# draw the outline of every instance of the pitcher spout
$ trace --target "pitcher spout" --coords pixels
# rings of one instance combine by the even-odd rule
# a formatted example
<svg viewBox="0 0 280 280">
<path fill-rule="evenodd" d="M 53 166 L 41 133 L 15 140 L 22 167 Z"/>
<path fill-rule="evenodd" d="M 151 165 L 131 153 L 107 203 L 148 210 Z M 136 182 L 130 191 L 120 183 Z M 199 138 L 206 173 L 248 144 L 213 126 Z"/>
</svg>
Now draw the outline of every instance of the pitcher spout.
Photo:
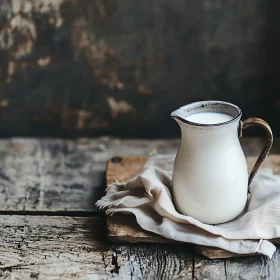
<svg viewBox="0 0 280 280">
<path fill-rule="evenodd" d="M 181 127 L 181 126 L 186 124 L 186 122 L 184 118 L 184 112 L 182 111 L 182 107 L 172 112 L 170 116 L 177 122 L 180 127 Z"/>
<path fill-rule="evenodd" d="M 177 109 L 176 111 L 173 111 L 170 116 L 175 119 L 179 118 L 178 117 L 178 115 L 176 113 Z"/>
</svg>

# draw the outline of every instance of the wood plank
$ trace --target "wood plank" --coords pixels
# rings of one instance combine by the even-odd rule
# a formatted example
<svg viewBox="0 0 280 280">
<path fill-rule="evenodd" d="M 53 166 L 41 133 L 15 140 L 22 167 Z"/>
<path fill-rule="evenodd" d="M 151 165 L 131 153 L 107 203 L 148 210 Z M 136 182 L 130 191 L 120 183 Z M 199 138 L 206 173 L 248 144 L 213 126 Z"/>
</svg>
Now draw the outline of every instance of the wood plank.
<svg viewBox="0 0 280 280">
<path fill-rule="evenodd" d="M 203 246 L 199 245 L 195 245 L 195 250 L 197 253 L 207 257 L 207 258 L 212 259 L 225 259 L 235 257 L 241 257 L 241 256 L 240 254 L 230 252 L 219 248 Z M 271 239 L 271 242 L 273 242 L 273 244 L 279 244 L 280 242 L 280 238 L 274 238 L 276 239 Z M 257 253 L 253 254 L 243 254 L 242 256 L 246 256 L 258 255 L 260 254 Z"/>
<path fill-rule="evenodd" d="M 188 246 L 132 245 L 112 245 L 105 240 L 104 223 L 101 218 L 95 217 L 84 218 L 59 216 L 55 217 L 43 216 L 1 216 L 0 217 L 1 230 L 0 235 L 0 279 L 28 279 L 32 278 L 41 279 L 124 279 L 128 278 L 139 279 L 167 279 L 183 277 L 187 279 L 192 279 L 192 249 Z"/>
<path fill-rule="evenodd" d="M 34 274 L 39 274 L 41 278 L 46 277 L 56 277 L 63 272 L 65 277 L 78 273 L 98 272 L 102 275 L 107 275 L 102 257 L 101 251 L 106 249 L 105 244 L 100 241 L 104 233 L 103 224 L 100 218 L 51 217 L 43 216 L 8 216 L 0 216 L 1 229 L 0 236 L 0 268 L 3 274 L 19 275 Z"/>
<path fill-rule="evenodd" d="M 276 280 L 280 279 L 280 271 L 279 267 L 280 263 L 280 247 L 277 245 L 277 249 L 271 261 L 266 256 L 251 256 L 235 258 L 227 260 L 210 260 L 200 256 L 195 256 L 194 261 L 194 279 L 213 279 L 218 280 L 239 279 L 246 280 L 259 279 Z"/>
<path fill-rule="evenodd" d="M 147 156 L 151 152 L 156 149 L 158 153 L 168 154 L 176 152 L 179 144 L 179 139 L 159 140 L 123 140 L 104 137 L 103 138 L 93 139 L 83 138 L 75 140 L 43 139 L 23 139 L 19 138 L 5 139 L 0 139 L 0 211 L 16 211 L 21 212 L 25 211 L 36 212 L 40 211 L 55 212 L 63 212 L 74 211 L 89 212 L 96 211 L 95 202 L 104 194 L 106 161 L 113 156 Z M 260 138 L 243 138 L 242 141 L 244 150 L 247 155 L 257 155 L 261 149 L 264 139 Z M 280 138 L 276 138 L 272 153 L 280 153 Z"/>
<path fill-rule="evenodd" d="M 104 137 L 95 140 L 91 139 L 66 140 L 44 139 L 21 139 L 17 138 L 0 140 L 0 211 L 49 211 L 53 212 L 60 211 L 84 211 L 89 212 L 96 211 L 95 202 L 104 194 L 106 162 L 111 156 L 128 154 L 133 155 L 147 155 L 156 148 L 161 152 L 167 153 L 173 152 L 178 143 L 178 140 L 160 141 L 124 141 Z"/>
<path fill-rule="evenodd" d="M 225 271 L 228 278 L 226 279 L 242 279 L 246 280 L 257 279 L 262 279 L 273 280 L 280 279 L 280 250 L 279 245 L 274 255 L 271 261 L 265 256 L 252 257 L 233 259 L 231 261 L 227 260 L 225 262 Z"/>
<path fill-rule="evenodd" d="M 109 240 L 113 242 L 137 243 L 141 242 L 150 243 L 178 243 L 173 240 L 168 239 L 158 235 L 151 232 L 144 231 L 137 223 L 135 218 L 131 216 L 127 215 L 119 215 L 107 216 L 107 232 Z"/>
<path fill-rule="evenodd" d="M 279 259 L 280 255 L 279 248 L 271 261 L 261 256 L 236 259 L 228 261 L 220 260 L 209 260 L 199 256 L 195 256 L 193 270 L 192 249 L 187 245 L 145 244 L 117 245 L 109 244 L 104 238 L 104 225 L 102 219 L 95 217 L 86 218 L 74 217 L 19 216 L 10 216 L 0 216 L 1 229 L 0 236 L 0 279 L 55 279 L 125 279 L 129 278 L 136 279 L 246 279 L 279 279 Z"/>
</svg>

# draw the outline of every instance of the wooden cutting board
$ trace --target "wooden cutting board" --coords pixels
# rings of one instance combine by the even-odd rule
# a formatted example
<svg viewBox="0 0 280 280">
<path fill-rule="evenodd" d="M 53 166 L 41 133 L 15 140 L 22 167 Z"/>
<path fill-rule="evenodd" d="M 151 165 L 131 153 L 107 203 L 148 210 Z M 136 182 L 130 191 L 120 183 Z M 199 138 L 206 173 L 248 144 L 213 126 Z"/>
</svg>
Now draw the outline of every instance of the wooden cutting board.
<svg viewBox="0 0 280 280">
<path fill-rule="evenodd" d="M 156 234 L 144 230 L 137 224 L 134 216 L 118 214 L 111 216 L 107 216 L 107 232 L 109 240 L 113 242 L 124 242 L 133 243 L 142 242 L 165 243 L 180 243 L 173 240 L 167 239 Z M 143 167 L 148 157 L 141 156 L 143 157 L 127 157 L 114 157 L 107 162 L 106 179 L 108 185 L 116 180 L 121 181 L 126 181 L 136 175 Z M 211 259 L 236 257 L 241 256 L 221 249 L 210 247 L 195 245 L 195 248 L 197 252 Z M 268 167 L 272 168 L 274 173 L 280 174 L 280 154 L 268 156 L 262 166 L 263 167 Z M 256 157 L 248 157 L 247 161 L 249 169 L 250 171 L 256 160 Z M 280 244 L 280 238 L 270 240 L 275 244 Z"/>
</svg>

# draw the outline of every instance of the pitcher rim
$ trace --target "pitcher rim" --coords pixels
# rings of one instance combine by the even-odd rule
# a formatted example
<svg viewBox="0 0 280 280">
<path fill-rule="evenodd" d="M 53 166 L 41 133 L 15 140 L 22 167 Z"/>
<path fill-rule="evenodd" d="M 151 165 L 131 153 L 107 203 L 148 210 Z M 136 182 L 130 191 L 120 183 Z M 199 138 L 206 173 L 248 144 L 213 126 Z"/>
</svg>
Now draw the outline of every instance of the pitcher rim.
<svg viewBox="0 0 280 280">
<path fill-rule="evenodd" d="M 241 118 L 242 114 L 242 112 L 240 108 L 236 105 L 228 102 L 215 100 L 207 100 L 205 101 L 201 101 L 193 102 L 189 104 L 182 106 L 176 110 L 171 113 L 171 117 L 178 119 L 184 123 L 194 126 L 202 127 L 206 127 L 221 126 L 226 125 L 232 123 Z M 175 114 L 179 110 L 184 109 L 187 107 L 195 106 L 196 104 L 198 105 L 197 108 L 201 107 L 204 108 L 206 104 L 207 105 L 215 105 L 220 104 L 230 106 L 236 109 L 238 113 L 238 115 L 232 119 L 228 121 L 214 124 L 205 124 L 189 121 Z"/>
</svg>

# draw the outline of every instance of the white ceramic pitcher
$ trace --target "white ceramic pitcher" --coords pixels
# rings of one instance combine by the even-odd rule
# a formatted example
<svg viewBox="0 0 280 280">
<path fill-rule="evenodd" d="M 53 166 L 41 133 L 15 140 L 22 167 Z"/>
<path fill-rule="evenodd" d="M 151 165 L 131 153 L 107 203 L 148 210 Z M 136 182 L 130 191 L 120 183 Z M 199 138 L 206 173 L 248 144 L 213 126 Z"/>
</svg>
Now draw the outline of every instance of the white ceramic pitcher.
<svg viewBox="0 0 280 280">
<path fill-rule="evenodd" d="M 240 120 L 242 113 L 239 107 L 230 103 L 219 101 L 203 101 L 190 104 L 182 107 L 170 114 L 178 123 L 181 129 L 181 142 L 177 154 L 174 166 L 173 181 L 173 198 L 175 206 L 180 213 L 190 216 L 204 223 L 211 224 L 217 224 L 229 221 L 237 217 L 245 208 L 249 186 L 259 167 L 269 152 L 273 142 L 273 137 L 272 132 L 268 124 L 263 120 L 256 118 L 249 118 L 243 122 Z M 248 180 L 248 172 L 246 160 L 238 138 L 242 136 L 242 130 L 250 126 L 260 126 L 266 131 L 268 138 L 267 142 L 254 166 Z M 186 117 L 199 112 L 216 112 L 223 113 L 233 116 L 231 120 L 223 123 L 213 124 L 202 124 L 196 123 L 186 120 Z"/>
</svg>

